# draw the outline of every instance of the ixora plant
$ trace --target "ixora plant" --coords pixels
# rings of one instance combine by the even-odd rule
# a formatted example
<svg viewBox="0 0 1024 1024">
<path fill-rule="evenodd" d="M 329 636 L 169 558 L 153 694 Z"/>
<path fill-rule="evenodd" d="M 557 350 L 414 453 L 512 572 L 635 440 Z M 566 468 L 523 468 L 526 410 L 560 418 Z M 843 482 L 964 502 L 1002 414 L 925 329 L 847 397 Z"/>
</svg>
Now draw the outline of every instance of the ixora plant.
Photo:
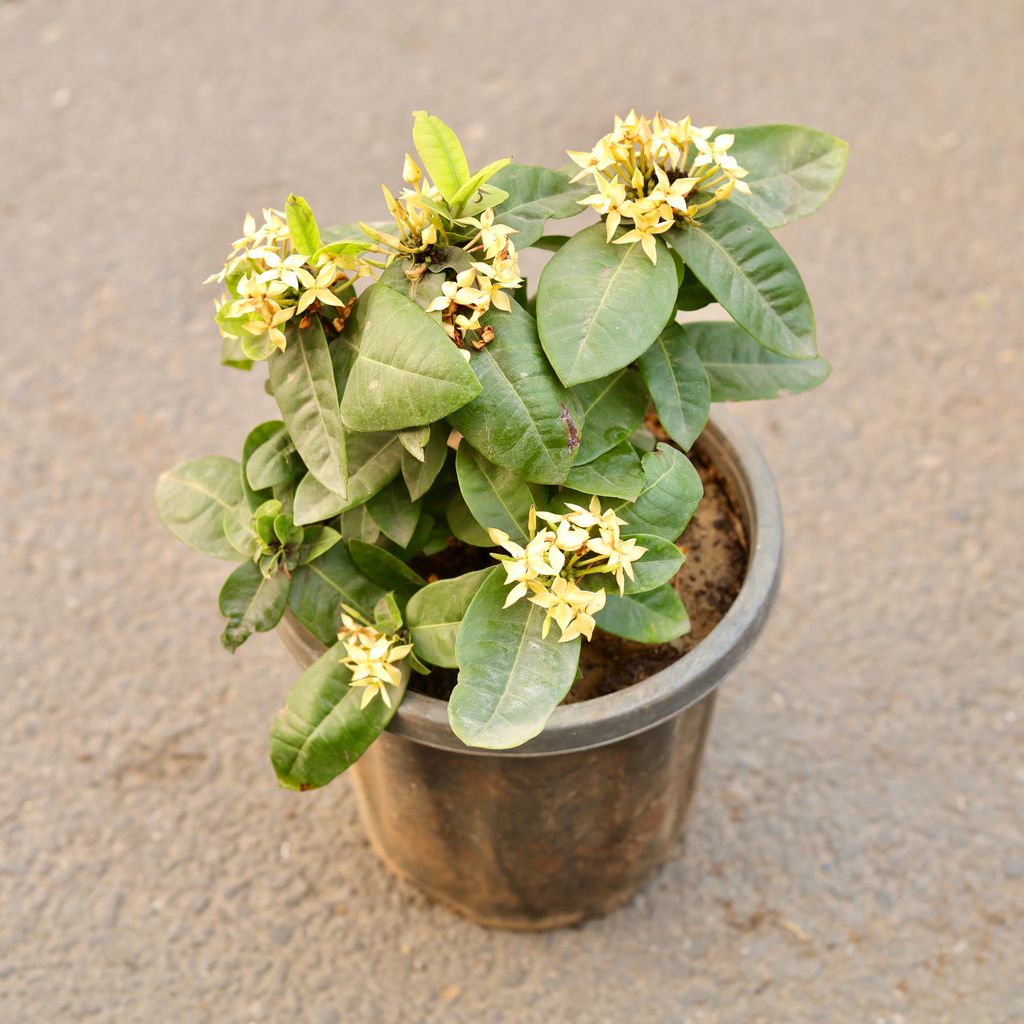
<svg viewBox="0 0 1024 1024">
<path fill-rule="evenodd" d="M 224 364 L 246 369 L 263 360 L 280 417 L 254 427 L 236 460 L 213 455 L 182 463 L 159 478 L 158 512 L 175 536 L 207 555 L 238 563 L 219 593 L 227 649 L 275 626 L 287 610 L 329 649 L 298 680 L 271 728 L 271 758 L 281 784 L 300 790 L 322 786 L 355 762 L 389 723 L 413 673 L 459 669 L 449 705 L 450 727 L 470 747 L 514 748 L 539 733 L 577 675 L 581 644 L 600 630 L 639 642 L 664 643 L 688 631 L 687 614 L 671 583 L 684 559 L 676 543 L 702 496 L 701 480 L 687 457 L 716 401 L 770 398 L 815 387 L 830 371 L 817 352 L 813 312 L 800 275 L 769 230 L 815 210 L 836 186 L 846 163 L 846 144 L 823 133 L 789 125 L 723 130 L 631 113 L 589 151 L 572 152 L 570 172 L 497 161 L 473 172 L 453 131 L 423 111 L 414 116 L 413 138 L 420 163 L 406 155 L 401 193 L 384 192 L 390 220 L 322 230 L 300 196 L 246 224 L 216 279 L 227 289 L 217 308 Z M 531 246 L 552 253 L 531 296 L 519 270 L 518 253 Z M 569 218 L 590 209 L 602 219 L 569 237 L 544 234 L 547 220 Z M 677 314 L 718 302 L 734 322 L 677 322 Z"/>
</svg>

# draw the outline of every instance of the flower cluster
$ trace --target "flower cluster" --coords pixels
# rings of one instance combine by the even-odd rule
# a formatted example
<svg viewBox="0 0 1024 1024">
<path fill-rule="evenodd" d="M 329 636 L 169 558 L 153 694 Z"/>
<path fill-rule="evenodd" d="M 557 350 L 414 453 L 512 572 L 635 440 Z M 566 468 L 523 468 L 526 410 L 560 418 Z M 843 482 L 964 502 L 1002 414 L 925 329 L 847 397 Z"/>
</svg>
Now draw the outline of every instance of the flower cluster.
<svg viewBox="0 0 1024 1024">
<path fill-rule="evenodd" d="M 677 220 L 692 222 L 735 190 L 749 195 L 749 186 L 742 180 L 748 174 L 728 152 L 735 139 L 730 133 L 711 137 L 717 128 L 693 126 L 689 116 L 675 122 L 658 114 L 649 119 L 632 112 L 624 119 L 616 117 L 613 131 L 598 141 L 591 151 L 567 151 L 571 159 L 582 169 L 574 181 L 592 174 L 599 191 L 580 202 L 606 218 L 607 240 L 623 244 L 638 241 L 652 262 L 656 262 L 655 236 L 669 230 Z M 617 238 L 612 238 L 622 221 L 632 222 L 632 227 Z"/>
<path fill-rule="evenodd" d="M 602 510 L 599 498 L 594 495 L 588 508 L 566 503 L 567 512 L 561 514 L 531 509 L 529 519 L 530 538 L 525 547 L 514 542 L 502 531 L 492 528 L 488 532 L 493 542 L 510 554 L 493 556 L 506 568 L 506 583 L 513 585 L 503 606 L 507 608 L 525 596 L 533 603 L 547 610 L 541 634 L 546 637 L 553 619 L 561 629 L 560 643 L 583 635 L 590 641 L 596 623 L 594 617 L 605 605 L 605 590 L 587 591 L 577 582 L 591 574 L 612 573 L 621 595 L 624 589 L 625 577 L 634 578 L 632 563 L 648 551 L 631 538 L 622 539 L 619 528 L 627 524 L 611 510 Z M 548 525 L 538 532 L 538 518 Z"/>
<path fill-rule="evenodd" d="M 356 277 L 369 272 L 356 257 L 323 253 L 312 262 L 312 258 L 296 253 L 283 212 L 265 208 L 263 225 L 258 225 L 251 213 L 245 216 L 242 236 L 235 241 L 221 271 L 208 277 L 205 283 L 225 281 L 232 294 L 226 295 L 217 303 L 217 319 L 225 336 L 234 336 L 225 326 L 224 321 L 234 321 L 251 337 L 245 353 L 251 358 L 266 358 L 274 347 L 284 351 L 286 340 L 282 326 L 295 315 L 333 306 L 332 318 L 338 330 L 343 325 L 352 301 L 339 298 L 337 292 L 352 284 L 345 270 L 353 271 Z"/>
<path fill-rule="evenodd" d="M 507 312 L 512 308 L 505 290 L 519 287 L 522 282 L 515 248 L 509 237 L 516 229 L 494 222 L 494 209 L 483 210 L 478 217 L 466 217 L 453 221 L 447 231 L 439 212 L 443 198 L 436 188 L 424 179 L 420 168 L 407 153 L 402 177 L 408 186 L 396 199 L 386 187 L 382 187 L 388 207 L 398 229 L 398 235 L 383 232 L 367 224 L 360 224 L 362 230 L 384 248 L 413 261 L 405 274 L 413 281 L 427 272 L 427 262 L 439 246 L 448 245 L 454 233 L 464 240 L 467 233 L 472 236 L 459 247 L 477 259 L 458 272 L 453 280 L 444 280 L 440 294 L 427 306 L 427 312 L 441 312 L 441 325 L 452 340 L 461 348 L 468 333 L 474 347 L 480 349 L 493 338 L 493 330 L 481 325 L 481 317 L 493 306 Z"/>
<path fill-rule="evenodd" d="M 412 644 L 402 644 L 398 637 L 385 634 L 349 614 L 342 612 L 342 627 L 338 635 L 339 641 L 343 644 L 347 657 L 340 662 L 353 672 L 349 686 L 365 688 L 359 708 L 364 708 L 379 694 L 385 705 L 390 708 L 393 704 L 387 686 L 399 686 L 402 674 L 396 664 L 412 652 Z"/>
</svg>

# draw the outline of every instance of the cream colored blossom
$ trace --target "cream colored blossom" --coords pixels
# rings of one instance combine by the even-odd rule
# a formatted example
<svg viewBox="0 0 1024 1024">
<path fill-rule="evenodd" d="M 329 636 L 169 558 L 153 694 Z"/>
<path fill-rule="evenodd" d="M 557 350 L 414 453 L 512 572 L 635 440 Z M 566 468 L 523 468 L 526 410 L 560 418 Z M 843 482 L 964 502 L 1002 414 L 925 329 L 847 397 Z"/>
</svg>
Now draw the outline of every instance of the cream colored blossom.
<svg viewBox="0 0 1024 1024">
<path fill-rule="evenodd" d="M 352 671 L 349 687 L 364 689 L 359 708 L 365 708 L 378 694 L 388 708 L 393 706 L 388 687 L 401 685 L 401 671 L 397 664 L 411 653 L 413 645 L 401 643 L 398 637 L 386 635 L 365 623 L 360 623 L 350 616 L 343 613 L 342 620 L 343 624 L 339 637 L 347 656 L 340 662 Z"/>
<path fill-rule="evenodd" d="M 338 278 L 338 270 L 334 264 L 329 263 L 324 265 L 318 272 L 315 281 L 307 272 L 306 276 L 309 280 L 298 302 L 298 312 L 303 313 L 315 300 L 330 306 L 345 306 L 344 300 L 340 299 L 330 290 Z"/>
<path fill-rule="evenodd" d="M 606 596 L 604 591 L 591 592 L 580 588 L 577 583 L 560 576 L 554 579 L 549 588 L 536 588 L 528 601 L 548 610 L 542 628 L 542 637 L 547 637 L 552 619 L 557 623 L 561 631 L 559 642 L 567 642 L 582 635 L 591 641 L 596 622 L 593 616 L 605 606 Z"/>
<path fill-rule="evenodd" d="M 728 151 L 736 140 L 729 132 L 714 136 L 715 126 L 696 127 L 688 116 L 676 122 L 657 114 L 649 119 L 630 111 L 626 118 L 615 117 L 613 131 L 598 141 L 590 152 L 568 151 L 570 157 L 582 170 L 573 181 L 592 174 L 598 191 L 580 202 L 591 207 L 606 220 L 607 241 L 625 244 L 639 242 L 652 263 L 657 261 L 657 237 L 679 222 L 693 222 L 717 203 L 728 198 L 734 189 L 749 195 L 750 190 L 744 179 L 748 173 Z M 622 222 L 627 222 L 627 231 L 614 238 Z"/>
</svg>

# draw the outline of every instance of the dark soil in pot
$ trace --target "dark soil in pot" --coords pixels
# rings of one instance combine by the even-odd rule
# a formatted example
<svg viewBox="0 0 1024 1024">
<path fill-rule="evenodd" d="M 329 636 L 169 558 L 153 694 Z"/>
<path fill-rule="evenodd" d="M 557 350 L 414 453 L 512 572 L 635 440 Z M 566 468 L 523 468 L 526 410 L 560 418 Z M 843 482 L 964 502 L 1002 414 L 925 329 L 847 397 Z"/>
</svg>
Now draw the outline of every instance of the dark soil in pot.
<svg viewBox="0 0 1024 1024">
<path fill-rule="evenodd" d="M 658 645 L 636 643 L 597 631 L 593 641 L 581 647 L 580 675 L 564 702 L 573 703 L 608 694 L 642 681 L 686 654 L 720 622 L 737 596 L 744 579 L 748 556 L 747 541 L 736 503 L 716 469 L 697 451 L 689 455 L 703 482 L 705 495 L 678 544 L 687 558 L 673 583 L 688 611 L 692 630 L 676 641 Z M 413 567 L 427 579 L 450 577 L 494 564 L 486 550 L 458 544 L 432 557 L 414 560 Z M 429 677 L 413 676 L 410 686 L 423 694 L 447 701 L 457 680 L 457 671 L 434 668 Z"/>
</svg>

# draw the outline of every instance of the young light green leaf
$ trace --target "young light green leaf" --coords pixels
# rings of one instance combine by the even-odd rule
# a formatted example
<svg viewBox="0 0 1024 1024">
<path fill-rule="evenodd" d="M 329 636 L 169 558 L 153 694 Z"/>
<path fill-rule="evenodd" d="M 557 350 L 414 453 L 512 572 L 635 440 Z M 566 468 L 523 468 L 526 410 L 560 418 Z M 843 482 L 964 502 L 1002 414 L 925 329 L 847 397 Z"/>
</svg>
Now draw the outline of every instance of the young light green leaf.
<svg viewBox="0 0 1024 1024">
<path fill-rule="evenodd" d="M 460 490 L 474 519 L 484 527 L 500 529 L 517 542 L 525 544 L 529 538 L 526 530 L 530 506 L 534 503 L 528 483 L 510 471 L 495 465 L 478 453 L 464 440 L 459 447 L 456 460 L 456 468 Z"/>
<path fill-rule="evenodd" d="M 671 438 L 685 450 L 689 450 L 706 425 L 710 409 L 710 389 L 707 375 L 686 330 L 679 324 L 670 324 L 640 358 L 639 369 L 652 398 L 661 423 Z"/>
<path fill-rule="evenodd" d="M 639 456 L 627 441 L 623 441 L 594 460 L 583 465 L 574 466 L 565 481 L 566 486 L 586 494 L 621 498 L 632 500 L 638 496 L 644 485 L 644 474 Z"/>
<path fill-rule="evenodd" d="M 296 252 L 305 256 L 311 256 L 321 248 L 320 233 L 308 202 L 303 198 L 292 193 L 288 198 L 285 211 L 291 240 Z"/>
<path fill-rule="evenodd" d="M 690 623 L 685 607 L 673 587 L 666 584 L 650 591 L 622 596 L 612 592 L 607 595 L 605 607 L 594 616 L 598 626 L 603 631 L 641 643 L 667 643 L 690 632 Z"/>
<path fill-rule="evenodd" d="M 545 639 L 541 627 L 547 611 L 524 599 L 506 609 L 502 607 L 507 594 L 502 567 L 492 569 L 471 602 L 459 627 L 456 645 L 456 661 L 460 668 L 458 682 L 448 703 L 449 720 L 454 732 L 466 745 L 489 749 L 505 749 L 519 746 L 538 734 L 571 687 L 578 666 L 580 638 L 563 643 L 558 640 L 558 626 L 552 627 Z"/>
<path fill-rule="evenodd" d="M 313 476 L 328 489 L 339 494 L 345 493 L 347 471 L 344 433 L 339 412 L 339 404 L 330 352 L 318 317 L 313 317 L 308 328 L 301 328 L 289 320 L 286 351 L 273 353 L 269 361 L 269 377 L 273 392 L 289 434 L 301 458 Z"/>
<path fill-rule="evenodd" d="M 481 385 L 481 394 L 449 416 L 450 422 L 485 458 L 534 482 L 557 483 L 563 482 L 576 454 L 582 423 L 581 407 L 575 396 L 558 381 L 542 351 L 534 319 L 516 302 L 509 313 L 493 309 L 483 319 L 484 324 L 493 328 L 496 338 L 474 355 L 470 365 Z"/>
<path fill-rule="evenodd" d="M 341 406 L 342 417 L 350 429 L 361 431 L 397 430 L 434 422 L 454 411 L 479 394 L 480 386 L 473 372 L 440 326 L 414 302 L 390 288 L 379 283 L 366 290 L 358 302 L 366 304 L 362 312 L 363 323 L 358 352 L 350 373 Z"/>
<path fill-rule="evenodd" d="M 368 617 L 376 603 L 384 593 L 383 588 L 369 580 L 357 567 L 345 543 L 333 545 L 326 553 L 295 570 L 289 600 L 289 608 L 299 622 L 322 643 L 331 644 L 336 638 L 340 627 L 341 604 L 347 604 Z"/>
<path fill-rule="evenodd" d="M 824 359 L 788 359 L 766 349 L 735 324 L 718 322 L 699 322 L 685 325 L 685 333 L 702 363 L 710 383 L 710 401 L 740 401 L 769 399 L 810 390 L 824 382 L 832 370 Z"/>
<path fill-rule="evenodd" d="M 607 377 L 577 386 L 573 391 L 581 403 L 583 415 L 582 436 L 574 465 L 586 464 L 627 439 L 642 423 L 650 401 L 643 380 L 635 370 L 623 369 Z"/>
<path fill-rule="evenodd" d="M 371 515 L 386 536 L 402 547 L 407 546 L 411 541 L 419 521 L 422 508 L 420 502 L 411 502 L 403 480 L 397 478 L 367 501 L 367 507 Z"/>
<path fill-rule="evenodd" d="M 470 179 L 469 165 L 459 139 L 451 128 L 438 118 L 417 110 L 414 114 L 413 141 L 428 176 L 449 205 L 453 205 L 460 188 Z"/>
<path fill-rule="evenodd" d="M 244 557 L 230 542 L 224 531 L 224 515 L 243 501 L 240 467 L 238 461 L 220 456 L 208 456 L 181 463 L 159 477 L 155 493 L 156 508 L 161 521 L 177 538 L 196 550 L 215 558 L 238 561 Z"/>
<path fill-rule="evenodd" d="M 280 785 L 292 790 L 310 790 L 326 785 L 354 763 L 387 726 L 404 696 L 409 674 L 407 663 L 398 662 L 402 678 L 398 687 L 389 686 L 390 708 L 378 694 L 362 709 L 364 688 L 351 686 L 351 672 L 341 661 L 347 656 L 342 644 L 336 643 L 302 674 L 289 694 L 284 707 L 276 715 L 270 731 L 270 757 Z"/>
<path fill-rule="evenodd" d="M 313 561 L 322 556 L 343 538 L 337 530 L 323 525 L 314 525 L 304 528 L 301 545 L 298 554 L 297 565 L 301 566 Z"/>
<path fill-rule="evenodd" d="M 736 137 L 729 152 L 750 174 L 746 180 L 751 189 L 749 197 L 734 191 L 730 199 L 746 207 L 768 228 L 775 228 L 813 212 L 827 200 L 841 180 L 847 163 L 849 148 L 847 142 L 820 131 L 793 125 L 764 125 L 725 130 Z"/>
<path fill-rule="evenodd" d="M 426 585 L 426 580 L 398 558 L 379 546 L 367 544 L 358 540 L 352 540 L 348 546 L 353 560 L 365 576 L 386 590 L 394 593 L 402 609 L 413 594 Z"/>
<path fill-rule="evenodd" d="M 508 193 L 492 184 L 482 184 L 476 189 L 463 206 L 461 212 L 463 217 L 478 217 L 484 211 L 497 206 L 508 198 Z"/>
<path fill-rule="evenodd" d="M 223 645 L 232 653 L 254 632 L 266 632 L 277 625 L 287 605 L 291 583 L 281 571 L 265 577 L 254 563 L 247 561 L 236 568 L 224 583 L 219 596 L 219 609 L 228 621 L 221 638 Z"/>
<path fill-rule="evenodd" d="M 424 587 L 410 598 L 406 611 L 406 619 L 416 654 L 424 661 L 441 667 L 458 668 L 455 652 L 459 626 L 472 599 L 491 571 L 491 567 L 452 578 L 439 580 Z"/>
<path fill-rule="evenodd" d="M 515 229 L 514 244 L 521 250 L 535 243 L 543 234 L 546 221 L 551 218 L 570 218 L 579 214 L 583 209 L 578 202 L 593 190 L 592 182 L 587 181 L 571 184 L 567 174 L 541 167 L 514 163 L 503 168 L 495 174 L 491 183 L 507 192 L 508 196 L 495 211 L 495 220 Z"/>
<path fill-rule="evenodd" d="M 452 209 L 458 211 L 464 207 L 476 191 L 497 172 L 511 162 L 510 158 L 502 158 L 491 163 L 471 175 L 459 188 L 450 201 Z"/>
<path fill-rule="evenodd" d="M 568 386 L 601 378 L 629 364 L 650 346 L 674 312 L 678 283 L 673 262 L 661 239 L 656 242 L 662 258 L 653 265 L 638 242 L 624 244 L 606 243 L 604 224 L 596 224 L 578 233 L 551 258 L 541 275 L 537 295 L 538 322 L 542 346 L 559 378 Z"/>
<path fill-rule="evenodd" d="M 411 499 L 415 501 L 424 496 L 433 484 L 444 465 L 449 450 L 447 443 L 449 430 L 443 423 L 439 423 L 432 429 L 429 440 L 423 450 L 424 456 L 422 461 L 416 459 L 407 450 L 403 451 L 401 461 L 401 472 Z"/>
<path fill-rule="evenodd" d="M 796 267 L 771 234 L 752 213 L 731 201 L 717 204 L 699 223 L 671 228 L 664 236 L 683 258 L 689 270 L 693 272 L 737 323 L 768 349 L 791 358 L 811 358 L 817 355 L 814 316 L 808 295 Z"/>
</svg>

